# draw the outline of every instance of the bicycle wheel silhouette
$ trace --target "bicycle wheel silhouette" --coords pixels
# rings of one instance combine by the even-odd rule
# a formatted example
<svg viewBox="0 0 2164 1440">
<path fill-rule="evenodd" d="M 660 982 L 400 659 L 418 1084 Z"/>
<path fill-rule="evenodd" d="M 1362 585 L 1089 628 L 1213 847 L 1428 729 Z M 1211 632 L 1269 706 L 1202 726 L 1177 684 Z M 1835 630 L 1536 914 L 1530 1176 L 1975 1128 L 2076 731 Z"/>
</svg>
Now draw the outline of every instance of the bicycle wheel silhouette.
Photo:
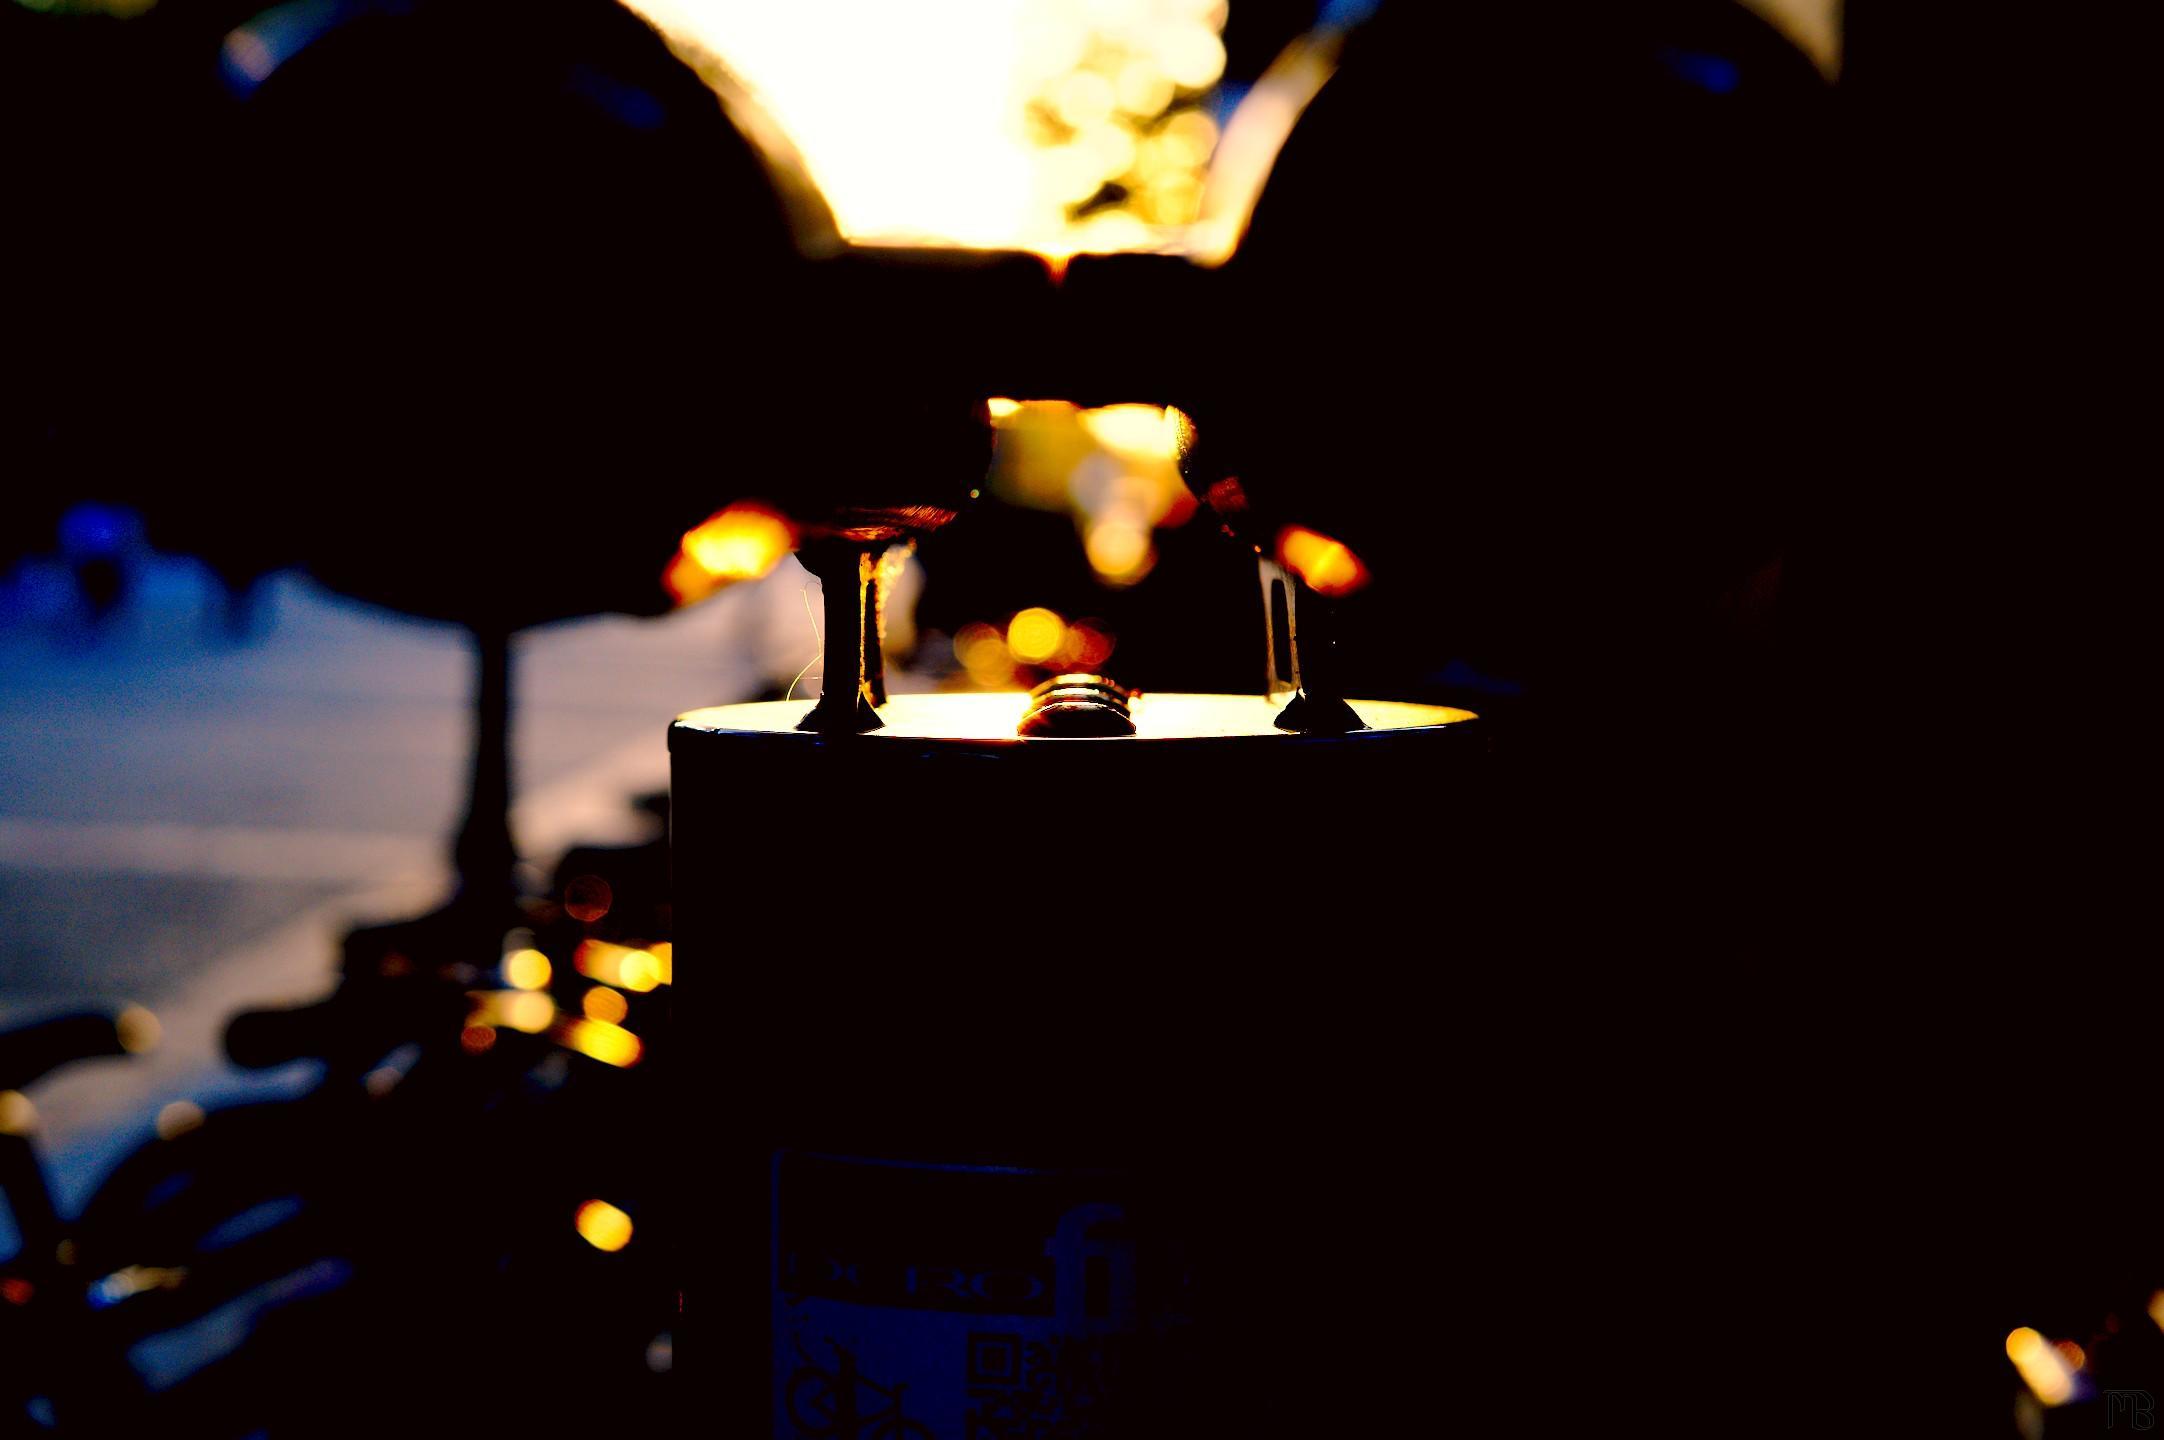
<svg viewBox="0 0 2164 1440">
<path fill-rule="evenodd" d="M 785 1390 L 785 1405 L 790 1421 L 807 1440 L 817 1440 L 836 1435 L 841 1398 L 832 1374 L 808 1366 L 792 1376 Z"/>
</svg>

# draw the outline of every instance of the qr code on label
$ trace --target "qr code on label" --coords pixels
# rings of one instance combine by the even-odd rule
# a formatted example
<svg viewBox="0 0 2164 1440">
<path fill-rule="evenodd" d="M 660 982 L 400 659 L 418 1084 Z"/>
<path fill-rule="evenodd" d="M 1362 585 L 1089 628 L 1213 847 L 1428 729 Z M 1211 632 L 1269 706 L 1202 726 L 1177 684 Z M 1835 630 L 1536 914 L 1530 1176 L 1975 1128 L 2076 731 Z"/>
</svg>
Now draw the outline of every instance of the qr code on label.
<svg viewBox="0 0 2164 1440">
<path fill-rule="evenodd" d="M 1028 1340 L 1016 1333 L 974 1332 L 968 1337 L 967 1382 L 970 1402 L 968 1440 L 1081 1440 L 1100 1433 L 1110 1420 L 1111 1396 L 1116 1392 L 1120 1355 L 1117 1337 L 1055 1337 Z"/>
</svg>

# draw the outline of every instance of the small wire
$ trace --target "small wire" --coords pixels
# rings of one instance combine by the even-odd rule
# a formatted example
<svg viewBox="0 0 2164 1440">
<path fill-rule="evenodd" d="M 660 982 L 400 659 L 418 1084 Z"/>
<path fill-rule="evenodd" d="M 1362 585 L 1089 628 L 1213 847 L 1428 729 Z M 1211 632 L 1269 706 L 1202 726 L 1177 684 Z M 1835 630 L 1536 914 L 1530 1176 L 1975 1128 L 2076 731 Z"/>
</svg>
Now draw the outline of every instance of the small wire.
<svg viewBox="0 0 2164 1440">
<path fill-rule="evenodd" d="M 819 621 L 809 597 L 811 585 L 808 581 L 799 591 L 813 629 L 815 640 L 815 651 L 813 656 L 792 680 L 783 698 L 785 702 L 792 699 L 796 685 L 804 679 L 806 674 L 823 657 L 823 637 L 820 631 Z M 824 680 L 823 671 L 820 680 Z"/>
</svg>

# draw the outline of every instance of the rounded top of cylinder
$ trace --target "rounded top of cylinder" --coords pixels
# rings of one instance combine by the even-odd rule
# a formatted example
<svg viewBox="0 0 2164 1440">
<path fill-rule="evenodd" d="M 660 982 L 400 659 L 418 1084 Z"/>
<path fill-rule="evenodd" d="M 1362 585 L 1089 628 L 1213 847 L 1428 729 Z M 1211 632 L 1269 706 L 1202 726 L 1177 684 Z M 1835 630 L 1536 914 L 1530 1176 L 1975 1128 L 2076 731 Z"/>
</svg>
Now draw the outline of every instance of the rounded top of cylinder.
<svg viewBox="0 0 2164 1440">
<path fill-rule="evenodd" d="M 1133 726 L 1132 733 L 1086 737 L 1101 745 L 1242 742 L 1361 744 L 1414 732 L 1444 732 L 1478 718 L 1473 712 L 1448 706 L 1356 699 L 1350 702 L 1368 729 L 1348 735 L 1308 736 L 1279 729 L 1275 722 L 1283 704 L 1260 696 L 1150 692 L 1120 702 Z M 1060 691 L 1080 688 L 1064 675 L 1039 688 L 1042 698 L 1020 691 L 895 695 L 878 710 L 884 727 L 866 734 L 838 737 L 842 744 L 874 746 L 903 742 L 946 742 L 1002 747 L 1076 744 L 1080 736 L 1017 736 L 1025 717 Z M 835 738 L 796 730 L 808 703 L 798 699 L 725 705 L 689 711 L 676 721 L 676 731 L 792 737 L 807 744 L 835 743 Z M 1110 700 L 1100 691 L 1090 699 Z"/>
</svg>

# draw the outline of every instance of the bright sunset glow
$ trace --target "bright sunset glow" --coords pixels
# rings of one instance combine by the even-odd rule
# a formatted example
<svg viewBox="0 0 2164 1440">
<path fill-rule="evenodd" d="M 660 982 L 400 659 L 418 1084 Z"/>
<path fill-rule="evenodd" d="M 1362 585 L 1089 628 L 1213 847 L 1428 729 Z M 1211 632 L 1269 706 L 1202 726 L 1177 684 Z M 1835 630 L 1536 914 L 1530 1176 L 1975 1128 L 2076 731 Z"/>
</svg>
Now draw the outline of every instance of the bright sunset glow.
<svg viewBox="0 0 2164 1440">
<path fill-rule="evenodd" d="M 626 0 L 674 41 L 718 59 L 750 90 L 797 151 L 849 240 L 1028 248 L 1050 255 L 1164 245 L 1194 218 L 1215 124 L 1186 101 L 1208 92 L 1222 76 L 1225 0 L 944 0 L 933 6 L 881 0 Z M 1115 184 L 1127 195 L 1078 219 L 1071 212 Z"/>
</svg>

